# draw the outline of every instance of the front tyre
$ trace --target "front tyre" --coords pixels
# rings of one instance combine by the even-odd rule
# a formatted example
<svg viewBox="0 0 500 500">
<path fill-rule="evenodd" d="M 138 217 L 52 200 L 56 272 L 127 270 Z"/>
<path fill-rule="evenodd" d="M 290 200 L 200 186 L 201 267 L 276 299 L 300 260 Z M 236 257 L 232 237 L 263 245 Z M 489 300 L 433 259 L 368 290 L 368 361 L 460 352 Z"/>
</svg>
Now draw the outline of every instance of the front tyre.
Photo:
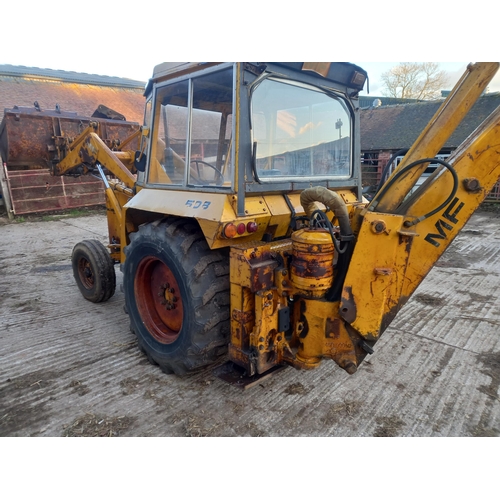
<svg viewBox="0 0 500 500">
<path fill-rule="evenodd" d="M 97 303 L 107 301 L 113 296 L 116 286 L 116 278 L 113 260 L 105 246 L 99 240 L 84 240 L 75 246 L 72 253 L 72 262 L 73 274 L 80 291 L 84 298 L 92 302 Z"/>
<path fill-rule="evenodd" d="M 125 248 L 126 259 L 123 267 L 125 300 L 131 323 L 131 328 L 138 338 L 139 348 L 144 351 L 151 362 L 159 365 L 164 372 L 182 374 L 214 362 L 218 356 L 226 351 L 229 338 L 229 262 L 227 250 L 210 250 L 203 235 L 196 224 L 188 219 L 170 218 L 166 220 L 142 225 L 137 233 L 130 234 L 131 243 Z"/>
</svg>

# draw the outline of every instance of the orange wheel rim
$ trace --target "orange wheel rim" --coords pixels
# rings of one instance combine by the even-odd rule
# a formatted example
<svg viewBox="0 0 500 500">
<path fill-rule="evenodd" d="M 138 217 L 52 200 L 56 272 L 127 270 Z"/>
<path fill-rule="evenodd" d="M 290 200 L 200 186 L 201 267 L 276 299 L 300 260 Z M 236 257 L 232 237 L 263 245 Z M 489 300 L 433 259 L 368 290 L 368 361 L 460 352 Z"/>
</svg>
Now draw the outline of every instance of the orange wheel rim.
<svg viewBox="0 0 500 500">
<path fill-rule="evenodd" d="M 183 306 L 178 283 L 169 267 L 157 257 L 147 257 L 140 262 L 137 271 L 134 286 L 135 298 L 139 313 L 145 326 L 152 336 L 158 341 L 165 344 L 170 344 L 178 338 L 183 324 Z"/>
</svg>

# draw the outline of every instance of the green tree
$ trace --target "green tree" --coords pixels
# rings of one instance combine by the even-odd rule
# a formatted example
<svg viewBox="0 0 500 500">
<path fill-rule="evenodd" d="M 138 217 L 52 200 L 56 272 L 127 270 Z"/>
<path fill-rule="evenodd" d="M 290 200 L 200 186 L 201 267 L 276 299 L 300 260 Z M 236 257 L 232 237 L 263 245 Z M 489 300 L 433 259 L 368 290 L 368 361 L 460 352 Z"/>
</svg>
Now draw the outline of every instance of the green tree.
<svg viewBox="0 0 500 500">
<path fill-rule="evenodd" d="M 440 97 L 440 91 L 446 88 L 449 82 L 448 76 L 446 72 L 439 69 L 439 64 L 432 62 L 403 62 L 394 67 L 382 74 L 383 89 L 382 94 L 388 97 L 406 98 L 426 100 Z"/>
</svg>

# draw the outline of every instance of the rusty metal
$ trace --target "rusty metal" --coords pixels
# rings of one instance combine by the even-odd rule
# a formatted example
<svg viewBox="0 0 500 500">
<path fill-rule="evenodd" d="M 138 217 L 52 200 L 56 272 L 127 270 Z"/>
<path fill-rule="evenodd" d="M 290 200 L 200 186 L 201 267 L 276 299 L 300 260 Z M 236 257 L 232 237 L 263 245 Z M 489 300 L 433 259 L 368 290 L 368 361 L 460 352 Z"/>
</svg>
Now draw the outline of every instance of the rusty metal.
<svg viewBox="0 0 500 500">
<path fill-rule="evenodd" d="M 334 267 L 334 247 L 330 233 L 322 229 L 304 229 L 292 233 L 293 251 L 293 259 L 291 267 L 291 279 L 293 284 L 299 291 L 303 295 L 319 298 L 325 295 L 327 291 L 331 286 L 333 281 Z"/>
<path fill-rule="evenodd" d="M 6 166 L 3 161 L 1 154 L 0 155 L 0 195 L 1 193 L 3 203 L 9 219 L 13 219 L 13 211 L 11 201 L 11 195 L 9 186 L 7 180 L 7 175 Z"/>
<path fill-rule="evenodd" d="M 16 107 L 6 110 L 0 126 L 0 154 L 6 164 L 6 179 L 10 193 L 13 213 L 17 215 L 104 204 L 105 198 L 102 187 L 102 183 L 92 177 L 51 177 L 50 170 L 68 154 L 78 135 L 93 123 L 99 139 L 123 161 L 129 160 L 130 154 L 119 150 L 123 147 L 139 149 L 140 127 L 138 123 L 101 118 L 81 116 L 74 112 L 63 111 L 59 108 L 43 111 L 38 107 Z"/>
<path fill-rule="evenodd" d="M 463 184 L 466 191 L 471 192 L 479 192 L 482 188 L 479 180 L 476 178 L 470 177 L 472 178 L 467 178 L 463 180 Z"/>
<path fill-rule="evenodd" d="M 68 148 L 77 136 L 89 126 L 92 121 L 98 123 L 98 134 L 110 149 L 119 149 L 121 144 L 140 129 L 139 123 L 82 116 L 74 112 L 55 110 L 39 111 L 35 108 L 14 106 L 14 108 L 5 110 L 4 118 L 0 126 L 0 153 L 10 170 L 20 170 L 48 168 L 63 159 Z M 139 149 L 139 136 L 135 142 L 128 144 L 129 148 Z"/>
<path fill-rule="evenodd" d="M 346 323 L 339 317 L 339 302 L 325 301 L 324 297 L 332 282 L 334 273 L 334 247 L 330 233 L 321 229 L 296 231 L 289 240 L 267 243 L 259 242 L 237 245 L 231 249 L 231 342 L 229 346 L 229 358 L 240 370 L 231 369 L 229 374 L 223 373 L 218 375 L 235 385 L 250 384 L 260 376 L 283 365 L 290 365 L 298 369 L 315 369 L 324 358 L 330 358 L 348 373 L 353 374 L 367 352 L 357 346 L 361 337 L 348 331 Z M 273 270 L 273 274 L 259 272 L 263 269 Z"/>
<path fill-rule="evenodd" d="M 104 204 L 105 200 L 102 181 L 91 176 L 73 177 L 53 177 L 48 169 L 41 169 L 22 171 L 9 171 L 5 168 L 6 180 L 11 197 L 12 211 L 15 215 L 19 215 L 92 206 Z"/>
</svg>

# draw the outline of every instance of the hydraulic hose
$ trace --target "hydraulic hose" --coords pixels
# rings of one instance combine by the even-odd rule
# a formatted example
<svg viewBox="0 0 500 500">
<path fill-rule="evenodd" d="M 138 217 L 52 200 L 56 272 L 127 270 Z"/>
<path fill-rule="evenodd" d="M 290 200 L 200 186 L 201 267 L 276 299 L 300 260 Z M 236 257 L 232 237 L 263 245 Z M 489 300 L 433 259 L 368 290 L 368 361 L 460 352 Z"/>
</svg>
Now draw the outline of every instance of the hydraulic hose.
<svg viewBox="0 0 500 500">
<path fill-rule="evenodd" d="M 338 193 L 329 190 L 321 186 L 310 188 L 308 188 L 303 191 L 300 196 L 300 201 L 303 208 L 308 217 L 312 216 L 317 207 L 314 202 L 321 202 L 333 212 L 339 222 L 340 232 L 341 236 L 352 236 L 353 234 L 350 223 L 347 208 L 344 201 Z"/>
<path fill-rule="evenodd" d="M 387 175 L 392 164 L 396 159 L 399 156 L 403 156 L 410 150 L 407 148 L 403 148 L 405 149 L 401 149 L 393 154 L 390 159 L 385 166 L 382 172 L 380 180 L 375 195 L 379 192 L 385 182 Z"/>
<path fill-rule="evenodd" d="M 437 163 L 444 166 L 452 175 L 453 181 L 452 191 L 446 200 L 437 207 L 424 215 L 416 218 L 412 221 L 405 221 L 405 226 L 412 226 L 430 217 L 448 205 L 455 195 L 457 191 L 459 183 L 458 175 L 452 166 L 446 161 L 435 158 L 422 158 L 424 159 L 417 160 L 406 166 L 400 171 L 389 181 L 384 185 L 381 194 L 381 199 L 398 180 L 399 178 L 409 170 L 423 163 Z"/>
</svg>

